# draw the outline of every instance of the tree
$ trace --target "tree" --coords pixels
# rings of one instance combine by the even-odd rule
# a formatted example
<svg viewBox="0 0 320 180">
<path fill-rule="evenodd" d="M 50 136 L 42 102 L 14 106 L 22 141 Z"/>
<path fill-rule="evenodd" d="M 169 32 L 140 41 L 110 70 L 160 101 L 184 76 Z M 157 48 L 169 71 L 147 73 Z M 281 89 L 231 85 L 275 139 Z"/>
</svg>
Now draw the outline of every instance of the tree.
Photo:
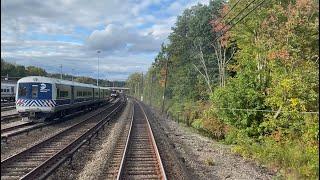
<svg viewBox="0 0 320 180">
<path fill-rule="evenodd" d="M 28 66 L 26 69 L 28 75 L 33 76 L 46 76 L 47 74 L 45 70 L 41 68 L 33 66 Z"/>
</svg>

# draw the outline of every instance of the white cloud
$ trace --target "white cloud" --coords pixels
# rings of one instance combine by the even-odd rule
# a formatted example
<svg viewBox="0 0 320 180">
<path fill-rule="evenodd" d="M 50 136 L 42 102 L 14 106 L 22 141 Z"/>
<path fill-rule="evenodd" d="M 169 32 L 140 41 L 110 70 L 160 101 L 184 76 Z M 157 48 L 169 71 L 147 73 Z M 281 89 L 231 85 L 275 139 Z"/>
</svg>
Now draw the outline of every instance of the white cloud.
<svg viewBox="0 0 320 180">
<path fill-rule="evenodd" d="M 126 50 L 134 52 L 153 52 L 159 50 L 161 42 L 151 35 L 142 35 L 135 31 L 135 30 L 120 26 L 115 25 L 110 23 L 104 30 L 95 30 L 89 37 L 86 42 L 89 49 L 98 50 L 108 51 L 117 50 Z"/>
<path fill-rule="evenodd" d="M 165 41 L 176 19 L 175 17 L 181 13 L 184 8 L 196 4 L 193 0 L 188 1 L 180 0 L 172 3 L 168 0 L 125 0 L 121 1 L 117 0 L 94 0 L 90 1 L 84 0 L 52 0 L 48 1 L 40 0 L 5 0 L 1 2 L 1 57 L 7 60 L 25 65 L 34 65 L 46 68 L 50 72 L 59 72 L 59 65 L 63 64 L 65 71 L 71 73 L 71 68 L 76 68 L 79 75 L 83 75 L 96 76 L 95 72 L 97 55 L 95 50 L 99 49 L 102 50 L 101 57 L 101 68 L 106 71 L 106 77 L 111 78 L 124 78 L 133 71 L 146 71 L 160 48 L 161 43 Z"/>
</svg>

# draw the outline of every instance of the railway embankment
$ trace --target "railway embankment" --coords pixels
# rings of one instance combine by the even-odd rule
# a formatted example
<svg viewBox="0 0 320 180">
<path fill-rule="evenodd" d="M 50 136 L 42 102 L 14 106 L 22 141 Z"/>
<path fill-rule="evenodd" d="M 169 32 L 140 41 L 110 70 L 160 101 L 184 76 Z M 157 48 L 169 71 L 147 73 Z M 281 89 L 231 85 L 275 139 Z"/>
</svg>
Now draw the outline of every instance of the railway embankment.
<svg viewBox="0 0 320 180">
<path fill-rule="evenodd" d="M 148 112 L 148 115 L 154 118 L 149 118 L 152 127 L 158 127 L 159 132 L 155 132 L 156 140 L 170 145 L 174 150 L 174 152 L 179 159 L 179 162 L 184 166 L 192 179 L 266 179 L 272 179 L 275 174 L 271 171 L 250 160 L 247 160 L 242 157 L 231 152 L 231 145 L 226 145 L 201 135 L 195 130 L 166 117 L 154 109 L 145 106 Z"/>
</svg>

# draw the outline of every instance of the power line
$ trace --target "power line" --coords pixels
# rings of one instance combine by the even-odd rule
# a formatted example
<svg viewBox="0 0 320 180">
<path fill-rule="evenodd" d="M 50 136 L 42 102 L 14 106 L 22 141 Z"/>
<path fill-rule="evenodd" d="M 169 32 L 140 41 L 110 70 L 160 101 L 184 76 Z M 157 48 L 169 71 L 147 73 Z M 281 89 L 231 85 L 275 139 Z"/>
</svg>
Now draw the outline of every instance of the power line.
<svg viewBox="0 0 320 180">
<path fill-rule="evenodd" d="M 238 14 L 227 23 L 226 23 L 220 31 L 221 31 L 228 25 L 233 21 L 241 14 L 247 9 L 248 9 L 249 6 L 257 0 L 254 0 L 252 1 L 248 4 L 247 5 L 246 7 L 241 10 Z"/>
<path fill-rule="evenodd" d="M 269 110 L 253 109 L 249 109 L 233 108 L 227 108 L 215 107 L 211 107 L 214 109 L 225 110 L 240 111 L 245 111 L 249 112 L 247 111 L 256 112 L 266 112 L 277 113 L 278 111 L 273 110 Z M 281 111 L 279 112 L 286 113 L 292 113 L 307 114 L 319 114 L 319 112 L 314 112 L 308 111 L 304 112 L 296 111 Z"/>
<path fill-rule="evenodd" d="M 215 41 L 221 37 L 228 31 L 241 21 L 251 13 L 265 2 L 265 0 L 262 0 L 261 2 L 254 7 L 246 14 L 240 18 L 237 22 L 233 24 L 225 31 L 218 37 L 213 41 Z M 255 1 L 255 0 L 251 2 L 251 3 Z M 221 29 L 224 29 L 225 25 L 224 27 Z"/>
<path fill-rule="evenodd" d="M 219 23 L 221 23 L 224 19 L 235 7 L 240 1 L 241 0 L 238 0 L 231 8 L 221 19 Z"/>
</svg>

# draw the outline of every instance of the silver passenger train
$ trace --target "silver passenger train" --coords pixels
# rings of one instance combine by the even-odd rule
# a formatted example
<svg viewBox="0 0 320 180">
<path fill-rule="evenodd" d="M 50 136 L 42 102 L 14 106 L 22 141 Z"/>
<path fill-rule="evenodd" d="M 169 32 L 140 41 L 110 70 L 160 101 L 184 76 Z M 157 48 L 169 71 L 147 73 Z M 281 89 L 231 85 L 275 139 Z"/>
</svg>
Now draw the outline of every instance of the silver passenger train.
<svg viewBox="0 0 320 180">
<path fill-rule="evenodd" d="M 15 100 L 16 84 L 8 83 L 1 83 L 1 101 L 13 101 Z"/>
<path fill-rule="evenodd" d="M 16 104 L 16 108 L 18 112 L 23 118 L 25 120 L 32 121 L 36 121 L 51 120 L 55 118 L 59 118 L 71 113 L 77 111 L 87 108 L 92 108 L 97 107 L 103 103 L 110 98 L 110 90 L 105 87 L 100 87 L 93 85 L 58 79 L 38 76 L 28 76 L 20 79 L 17 83 Z"/>
</svg>

